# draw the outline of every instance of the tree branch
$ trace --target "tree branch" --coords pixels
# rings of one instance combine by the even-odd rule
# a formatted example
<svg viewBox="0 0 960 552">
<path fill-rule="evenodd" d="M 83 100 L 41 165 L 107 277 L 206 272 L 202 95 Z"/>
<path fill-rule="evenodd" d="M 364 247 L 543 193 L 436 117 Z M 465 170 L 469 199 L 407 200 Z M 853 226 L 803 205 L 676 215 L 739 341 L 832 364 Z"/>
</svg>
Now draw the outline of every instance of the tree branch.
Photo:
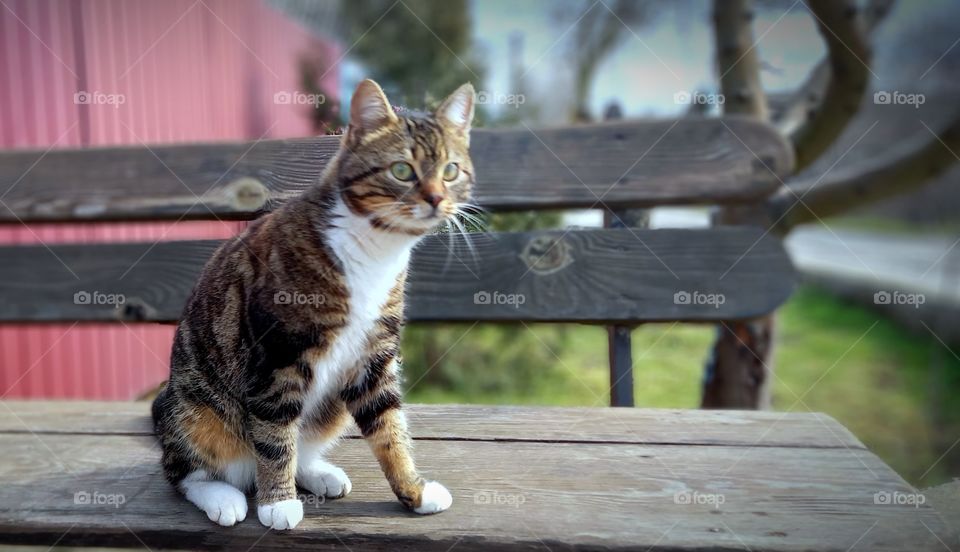
<svg viewBox="0 0 960 552">
<path fill-rule="evenodd" d="M 775 229 L 784 234 L 797 225 L 813 220 L 843 213 L 853 208 L 862 206 L 918 188 L 941 174 L 959 160 L 956 152 L 960 152 L 960 111 L 950 123 L 927 139 L 921 136 L 885 155 L 874 157 L 872 161 L 846 169 L 838 169 L 829 176 L 818 182 L 813 179 L 791 182 L 789 189 L 781 189 L 767 201 L 768 215 L 771 221 L 777 221 Z"/>
<path fill-rule="evenodd" d="M 772 121 L 781 133 L 787 136 L 793 135 L 802 124 L 807 121 L 823 102 L 832 78 L 829 57 L 820 61 L 812 70 L 802 85 L 792 92 L 769 96 Z M 895 0 L 870 0 L 863 15 L 864 30 L 870 36 L 893 8 Z"/>
<path fill-rule="evenodd" d="M 815 70 L 811 77 L 814 86 L 825 86 L 818 107 L 806 110 L 802 115 L 804 120 L 790 136 L 795 147 L 798 171 L 813 163 L 837 138 L 856 114 L 869 81 L 871 52 L 867 42 L 861 15 L 856 0 L 810 0 L 809 5 L 828 50 L 828 70 Z"/>
<path fill-rule="evenodd" d="M 724 96 L 723 114 L 747 114 L 762 120 L 768 120 L 768 113 L 765 95 L 760 80 L 760 68 L 757 49 L 753 40 L 751 24 L 755 14 L 750 0 L 730 0 L 714 3 L 714 18 L 717 62 L 720 79 L 721 90 Z"/>
</svg>

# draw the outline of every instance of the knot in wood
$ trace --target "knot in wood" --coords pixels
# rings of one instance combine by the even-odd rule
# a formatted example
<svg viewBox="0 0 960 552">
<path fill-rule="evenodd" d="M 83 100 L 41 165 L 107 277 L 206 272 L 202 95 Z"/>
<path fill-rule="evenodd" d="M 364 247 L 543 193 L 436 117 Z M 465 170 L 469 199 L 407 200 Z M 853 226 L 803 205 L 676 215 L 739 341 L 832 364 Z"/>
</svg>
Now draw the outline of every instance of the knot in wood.
<svg viewBox="0 0 960 552">
<path fill-rule="evenodd" d="M 227 195 L 231 198 L 235 208 L 239 210 L 257 210 L 263 207 L 268 198 L 268 189 L 258 180 L 251 177 L 242 177 L 228 184 L 227 189 Z"/>
<path fill-rule="evenodd" d="M 563 240 L 562 236 L 544 235 L 537 235 L 530 240 L 519 255 L 531 272 L 540 275 L 546 275 L 558 272 L 573 262 L 572 249 L 568 243 Z"/>
<path fill-rule="evenodd" d="M 124 303 L 118 306 L 117 313 L 117 318 L 123 321 L 128 321 L 135 322 L 144 321 L 152 318 L 156 314 L 155 310 L 151 306 L 141 299 L 137 297 L 128 297 Z"/>
</svg>

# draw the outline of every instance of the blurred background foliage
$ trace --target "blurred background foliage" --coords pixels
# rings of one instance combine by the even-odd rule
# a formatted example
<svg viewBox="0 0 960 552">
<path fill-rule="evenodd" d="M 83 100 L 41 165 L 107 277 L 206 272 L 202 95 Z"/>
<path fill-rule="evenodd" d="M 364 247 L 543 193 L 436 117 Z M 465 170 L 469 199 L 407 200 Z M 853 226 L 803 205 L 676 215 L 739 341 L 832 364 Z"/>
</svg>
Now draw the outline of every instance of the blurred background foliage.
<svg viewBox="0 0 960 552">
<path fill-rule="evenodd" d="M 380 83 L 393 101 L 415 108 L 434 107 L 444 97 L 464 82 L 483 82 L 484 67 L 471 49 L 471 23 L 468 0 L 444 0 L 443 9 L 436 9 L 436 3 L 429 0 L 407 0 L 398 3 L 394 0 L 367 0 L 351 3 L 343 11 L 344 43 L 354 45 L 350 53 L 363 63 L 369 72 L 369 76 Z"/>
</svg>

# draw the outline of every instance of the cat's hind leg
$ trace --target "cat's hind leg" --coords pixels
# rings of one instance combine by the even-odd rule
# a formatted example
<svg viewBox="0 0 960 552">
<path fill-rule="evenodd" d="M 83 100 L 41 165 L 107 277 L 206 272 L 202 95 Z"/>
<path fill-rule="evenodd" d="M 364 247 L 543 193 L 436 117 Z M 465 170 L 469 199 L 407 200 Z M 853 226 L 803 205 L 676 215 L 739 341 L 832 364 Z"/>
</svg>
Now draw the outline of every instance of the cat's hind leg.
<svg viewBox="0 0 960 552">
<path fill-rule="evenodd" d="M 304 422 L 304 427 L 298 442 L 296 483 L 301 487 L 318 496 L 329 498 L 342 498 L 352 491 L 352 483 L 344 470 L 326 461 L 325 454 L 335 445 L 343 430 L 351 419 L 341 399 L 330 399 L 327 403 L 320 405 Z"/>
<path fill-rule="evenodd" d="M 196 470 L 184 478 L 180 484 L 180 488 L 187 500 L 206 513 L 209 519 L 222 526 L 231 526 L 245 519 L 248 508 L 247 498 L 241 490 L 225 482 L 214 479 L 204 470 Z"/>
<path fill-rule="evenodd" d="M 216 418 L 209 409 L 184 408 L 173 387 L 168 384 L 159 393 L 153 404 L 153 414 L 155 429 L 163 451 L 162 466 L 167 480 L 214 522 L 224 526 L 231 526 L 243 520 L 247 513 L 247 499 L 242 491 L 225 482 L 216 480 L 200 461 L 198 456 L 210 452 L 210 448 L 200 446 L 190 435 L 220 435 L 209 428 L 222 427 L 213 422 Z M 220 438 L 201 439 L 202 443 L 219 442 Z"/>
</svg>

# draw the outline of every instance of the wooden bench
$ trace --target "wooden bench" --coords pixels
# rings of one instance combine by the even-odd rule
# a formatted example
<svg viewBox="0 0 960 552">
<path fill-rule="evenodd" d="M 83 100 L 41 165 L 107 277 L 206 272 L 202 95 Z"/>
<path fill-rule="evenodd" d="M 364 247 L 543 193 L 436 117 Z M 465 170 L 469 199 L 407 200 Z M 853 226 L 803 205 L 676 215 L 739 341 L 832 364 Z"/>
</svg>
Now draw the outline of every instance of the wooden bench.
<svg viewBox="0 0 960 552">
<path fill-rule="evenodd" d="M 424 470 L 446 482 L 456 497 L 452 511 L 430 518 L 412 518 L 394 501 L 365 446 L 351 438 L 335 453 L 354 479 L 354 493 L 344 500 L 309 508 L 303 526 L 288 534 L 267 533 L 253 520 L 229 529 L 215 527 L 164 483 L 144 404 L 0 402 L 0 538 L 12 543 L 185 548 L 331 548 L 443 550 L 517 548 L 696 550 L 708 549 L 795 550 L 903 550 L 935 546 L 944 526 L 933 510 L 875 503 L 874 493 L 913 493 L 912 489 L 841 426 L 824 415 L 796 414 L 427 406 L 411 407 L 411 424 Z M 474 234 L 475 257 L 460 237 L 432 236 L 414 253 L 408 318 L 415 321 L 572 322 L 626 326 L 652 321 L 708 322 L 749 319 L 770 313 L 786 300 L 795 284 L 794 271 L 779 239 L 754 226 L 654 230 L 627 228 Z M 573 208 L 616 210 L 661 205 L 751 205 L 771 194 L 793 165 L 791 149 L 773 129 L 745 118 L 620 123 L 555 129 L 476 130 L 473 140 L 478 202 L 491 211 Z M 312 184 L 337 147 L 338 137 L 247 143 L 0 153 L 0 222 L 250 219 L 271 210 Z M 175 321 L 203 264 L 218 241 L 177 242 L 0 247 L 0 322 Z M 611 395 L 629 399 L 633 391 L 628 340 L 611 355 Z M 74 294 L 93 291 L 125 295 L 124 307 L 76 303 Z M 486 301 L 483 293 L 522 294 L 520 305 Z M 721 305 L 696 297 L 723 297 Z"/>
<path fill-rule="evenodd" d="M 229 529 L 213 525 L 203 513 L 177 495 L 162 476 L 146 403 L 18 403 L 0 403 L 0 541 L 24 544 L 122 546 L 153 549 L 308 550 L 581 550 L 857 550 L 880 551 L 944 550 L 936 535 L 948 542 L 943 522 L 929 506 L 877 504 L 876 492 L 912 496 L 915 491 L 837 422 L 823 415 L 750 412 L 455 406 L 413 406 L 408 409 L 420 465 L 427 473 L 441 478 L 455 496 L 452 509 L 440 515 L 423 517 L 405 512 L 394 498 L 367 446 L 356 437 L 344 440 L 333 459 L 348 470 L 354 484 L 351 496 L 322 504 L 307 497 L 304 522 L 291 533 L 268 532 L 253 518 Z"/>
</svg>

